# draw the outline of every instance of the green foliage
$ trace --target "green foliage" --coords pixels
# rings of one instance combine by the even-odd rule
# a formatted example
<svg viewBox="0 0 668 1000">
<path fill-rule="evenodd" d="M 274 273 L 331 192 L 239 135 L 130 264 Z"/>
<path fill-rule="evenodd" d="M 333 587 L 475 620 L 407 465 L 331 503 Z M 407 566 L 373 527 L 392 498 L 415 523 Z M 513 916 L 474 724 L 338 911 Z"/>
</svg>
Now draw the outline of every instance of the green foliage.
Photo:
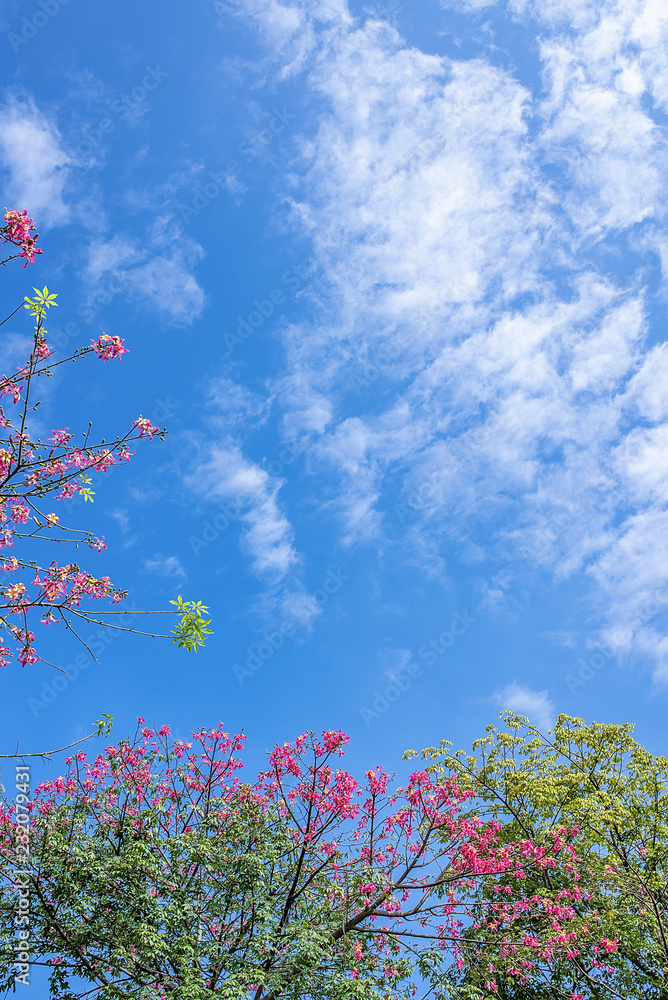
<svg viewBox="0 0 668 1000">
<path fill-rule="evenodd" d="M 113 725 L 113 718 L 110 714 L 103 713 L 100 719 L 96 720 L 93 724 L 96 728 L 95 736 L 105 736 L 110 733 Z"/>
<path fill-rule="evenodd" d="M 505 868 L 462 881 L 462 891 L 470 891 L 458 964 L 451 964 L 443 941 L 432 938 L 429 910 L 450 895 L 443 874 L 457 878 L 441 849 L 452 834 L 448 823 L 433 830 L 438 876 L 427 908 L 414 913 L 415 925 L 387 925 L 386 901 L 377 908 L 385 929 L 360 916 L 359 889 L 383 879 L 378 827 L 364 823 L 365 851 L 374 842 L 373 867 L 361 849 L 357 825 L 342 821 L 340 799 L 328 799 L 321 829 L 327 832 L 327 850 L 313 831 L 313 795 L 321 780 L 300 764 L 295 772 L 294 746 L 275 748 L 272 767 L 252 785 L 238 781 L 236 754 L 243 741 L 217 730 L 192 734 L 203 747 L 199 756 L 182 739 L 168 744 L 169 729 L 141 729 L 135 741 L 123 741 L 89 764 L 82 753 L 70 759 L 67 777 L 55 779 L 35 801 L 30 837 L 31 948 L 37 962 L 58 956 L 50 981 L 53 1000 L 99 995 L 100 1000 L 254 1000 L 406 1000 L 419 982 L 419 996 L 453 1000 L 660 1000 L 668 999 L 668 759 L 650 754 L 633 739 L 633 726 L 590 724 L 562 714 L 553 732 L 543 736 L 524 717 L 505 713 L 505 728 L 489 727 L 470 753 L 452 752 L 448 742 L 422 752 L 436 789 L 456 774 L 458 784 L 474 793 L 463 801 L 471 816 L 497 823 L 500 847 L 548 843 L 560 832 L 580 859 L 557 864 Z M 15 844 L 10 811 L 0 806 L 0 991 L 11 988 L 16 909 Z M 541 906 L 520 904 L 537 900 L 553 904 L 573 899 L 575 935 L 554 949 L 550 959 L 524 965 L 515 943 L 540 932 Z M 206 607 L 177 599 L 178 611 L 199 619 L 199 644 L 206 629 Z M 512 889 L 513 916 L 496 907 L 500 892 Z M 113 719 L 105 714 L 95 724 L 100 735 L 108 735 Z M 395 928 L 380 961 L 373 948 Z M 406 813 L 408 796 L 392 807 L 398 818 Z M 414 853 L 406 848 L 400 868 L 414 865 Z M 392 884 L 405 885 L 389 860 Z M 323 755 L 321 765 L 329 780 L 335 780 Z M 397 818 L 398 841 L 403 844 L 404 828 Z"/>
<path fill-rule="evenodd" d="M 503 823 L 502 840 L 509 842 L 522 835 L 539 841 L 551 830 L 574 825 L 580 828 L 574 846 L 587 875 L 578 914 L 584 923 L 595 929 L 596 936 L 618 942 L 618 951 L 606 959 L 615 971 L 602 983 L 590 963 L 564 963 L 552 969 L 549 980 L 526 987 L 510 982 L 495 995 L 504 1000 L 561 1000 L 574 992 L 587 1000 L 614 997 L 632 1000 L 665 1000 L 668 996 L 668 759 L 650 753 L 633 740 L 633 725 L 586 724 L 583 720 L 561 714 L 554 729 L 545 737 L 522 716 L 504 712 L 505 729 L 487 726 L 487 735 L 473 743 L 473 754 L 451 753 L 447 742 L 423 752 L 435 772 L 458 770 L 461 782 L 475 792 L 475 813 Z M 482 960 L 488 956 L 483 947 L 474 953 L 481 959 L 468 965 L 456 979 L 460 987 L 483 980 Z M 548 871 L 538 880 L 533 872 L 527 880 L 524 894 L 561 888 Z M 471 932 L 472 937 L 484 938 L 484 932 Z M 530 920 L 523 929 L 531 933 Z"/>
<path fill-rule="evenodd" d="M 184 602 L 180 595 L 176 601 L 170 601 L 182 615 L 178 627 L 171 631 L 174 637 L 172 640 L 178 647 L 197 652 L 199 647 L 204 645 L 206 636 L 214 633 L 207 626 L 211 623 L 211 619 L 205 619 L 204 616 L 209 609 L 200 602 Z"/>
<path fill-rule="evenodd" d="M 24 308 L 30 311 L 35 318 L 39 320 L 43 317 L 50 306 L 59 306 L 56 301 L 57 293 L 49 293 L 48 289 L 45 285 L 42 291 L 36 288 L 32 289 L 36 292 L 35 299 L 32 299 L 27 296 L 24 297 L 25 303 Z"/>
<path fill-rule="evenodd" d="M 23 297 L 25 301 L 24 308 L 30 312 L 36 320 L 35 335 L 35 340 L 36 344 L 43 342 L 44 338 L 48 331 L 44 328 L 43 324 L 47 310 L 53 306 L 59 306 L 56 301 L 57 293 L 49 293 L 48 289 L 45 285 L 42 291 L 36 288 L 32 289 L 36 292 L 34 300 L 27 296 Z"/>
<path fill-rule="evenodd" d="M 93 498 L 96 492 L 86 485 L 79 490 L 79 496 L 83 496 L 84 502 L 94 502 Z M 79 482 L 87 484 L 92 482 L 91 477 L 87 475 L 79 475 Z"/>
</svg>

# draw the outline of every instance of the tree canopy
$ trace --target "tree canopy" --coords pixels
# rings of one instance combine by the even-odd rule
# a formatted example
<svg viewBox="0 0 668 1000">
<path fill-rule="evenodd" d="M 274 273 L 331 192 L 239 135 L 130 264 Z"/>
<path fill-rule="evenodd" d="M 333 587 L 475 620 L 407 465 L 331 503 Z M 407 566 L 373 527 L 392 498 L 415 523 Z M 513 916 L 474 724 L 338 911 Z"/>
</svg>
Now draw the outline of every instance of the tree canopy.
<svg viewBox="0 0 668 1000">
<path fill-rule="evenodd" d="M 15 803 L 6 802 L 0 817 L 0 902 L 5 986 L 14 982 L 11 964 L 15 893 L 11 871 L 22 839 L 30 845 L 22 860 L 22 878 L 30 893 L 32 963 L 52 965 L 51 988 L 54 998 L 232 998 L 260 1000 L 287 998 L 412 997 L 420 983 L 430 997 L 482 997 L 498 990 L 499 981 L 529 982 L 583 954 L 594 969 L 600 954 L 617 949 L 597 928 L 580 919 L 578 907 L 587 896 L 575 847 L 579 829 L 563 825 L 532 836 L 476 815 L 474 795 L 452 770 L 416 770 L 399 789 L 380 766 L 358 780 L 336 765 L 349 739 L 341 732 L 305 735 L 270 752 L 267 769 L 248 781 L 241 770 L 242 735 L 228 735 L 221 726 L 194 733 L 191 741 L 172 740 L 168 725 L 156 731 L 140 721 L 134 738 L 109 747 L 90 762 L 82 751 L 67 760 L 67 773 L 38 787 L 24 817 Z M 452 980 L 451 971 L 478 968 L 483 954 L 488 969 L 473 992 Z"/>
<path fill-rule="evenodd" d="M 579 860 L 578 868 L 557 877 L 553 871 L 527 871 L 525 894 L 570 890 L 578 874 L 585 879 L 588 891 L 573 905 L 579 923 L 594 928 L 601 940 L 615 943 L 606 960 L 604 946 L 597 952 L 607 969 L 604 978 L 592 963 L 594 955 L 575 949 L 576 954 L 566 962 L 561 955 L 544 977 L 531 977 L 523 987 L 509 977 L 498 977 L 499 997 L 562 998 L 570 991 L 587 1000 L 608 997 L 664 1000 L 668 995 L 668 758 L 651 754 L 634 740 L 632 724 L 586 724 L 584 720 L 561 714 L 551 734 L 543 735 L 522 716 L 506 713 L 504 729 L 489 725 L 486 736 L 475 742 L 472 754 L 452 754 L 449 743 L 422 752 L 434 776 L 456 771 L 460 784 L 474 793 L 476 816 L 502 823 L 501 840 L 512 844 L 521 836 L 540 842 L 559 826 L 579 830 L 572 843 Z M 486 961 L 494 955 L 495 936 L 485 924 L 465 932 L 484 947 L 466 950 L 467 964 L 451 978 L 462 986 L 484 982 Z M 532 919 L 529 913 L 518 921 L 527 934 L 532 932 Z M 490 884 L 483 887 L 481 902 L 491 899 L 496 887 Z"/>
</svg>

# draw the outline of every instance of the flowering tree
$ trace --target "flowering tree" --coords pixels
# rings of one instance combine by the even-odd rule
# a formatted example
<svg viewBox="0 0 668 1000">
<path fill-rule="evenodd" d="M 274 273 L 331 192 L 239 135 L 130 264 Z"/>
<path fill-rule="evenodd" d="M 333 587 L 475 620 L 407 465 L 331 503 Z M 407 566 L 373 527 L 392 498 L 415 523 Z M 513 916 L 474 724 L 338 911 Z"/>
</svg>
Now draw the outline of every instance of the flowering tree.
<svg viewBox="0 0 668 1000">
<path fill-rule="evenodd" d="M 531 933 L 513 933 L 512 898 L 505 896 L 508 883 L 522 884 L 550 870 L 557 882 L 573 881 L 578 862 L 571 843 L 577 831 L 566 828 L 538 844 L 525 835 L 502 843 L 499 823 L 480 821 L 466 809 L 471 795 L 454 777 L 415 771 L 404 788 L 394 788 L 382 767 L 367 772 L 362 783 L 336 765 L 349 739 L 341 732 L 304 735 L 270 752 L 267 769 L 251 782 L 240 776 L 243 735 L 226 735 L 221 726 L 192 734 L 192 741 L 172 740 L 168 725 L 153 731 L 140 719 L 134 738 L 108 747 L 91 762 L 82 751 L 67 760 L 67 773 L 0 809 L 0 927 L 2 950 L 0 990 L 26 975 L 30 965 L 51 964 L 51 997 L 143 998 L 278 1000 L 282 998 L 400 998 L 414 996 L 419 981 L 431 997 L 493 995 L 499 975 L 528 976 L 537 968 L 569 958 L 575 940 L 588 934 L 573 912 L 573 902 L 585 894 L 579 884 L 558 896 L 542 890 L 523 909 L 523 919 L 531 919 Z M 497 940 L 494 966 L 481 986 L 468 993 L 454 993 L 446 975 L 449 966 L 465 968 L 479 943 L 465 932 L 473 919 Z M 14 966 L 17 892 L 12 866 L 21 864 L 21 891 L 30 897 L 30 925 L 22 965 Z M 503 926 L 495 903 L 480 903 L 480 886 L 496 883 L 510 911 L 510 926 Z"/>
<path fill-rule="evenodd" d="M 466 963 L 451 975 L 452 985 L 474 989 L 490 978 L 489 965 L 496 964 L 494 976 L 497 997 L 559 1000 L 570 993 L 585 1000 L 664 1000 L 668 995 L 668 759 L 650 754 L 633 739 L 631 725 L 586 724 L 583 720 L 561 714 L 553 731 L 545 737 L 522 716 L 505 712 L 506 728 L 488 727 L 486 736 L 475 743 L 473 755 L 451 754 L 448 743 L 424 752 L 433 778 L 455 772 L 462 787 L 473 793 L 477 815 L 502 824 L 499 842 L 513 845 L 520 836 L 540 844 L 563 827 L 578 830 L 571 844 L 581 860 L 577 868 L 529 869 L 519 886 L 505 879 L 481 883 L 481 916 L 465 933 L 477 946 L 465 950 Z M 534 935 L 535 919 L 528 901 L 546 894 L 572 911 L 578 925 L 589 930 L 552 961 L 547 976 L 537 965 L 522 984 L 497 962 L 499 921 L 527 935 Z M 585 880 L 589 891 L 574 896 L 573 889 Z"/>
<path fill-rule="evenodd" d="M 34 558 L 37 543 L 49 542 L 68 543 L 101 551 L 106 542 L 89 531 L 70 527 L 44 502 L 51 496 L 57 501 L 78 497 L 93 502 L 89 471 L 104 472 L 131 459 L 131 443 L 142 438 L 164 437 L 165 432 L 140 415 L 126 432 L 110 441 L 92 438 L 91 426 L 78 443 L 68 428 L 54 429 L 46 442 L 32 435 L 29 418 L 39 404 L 35 399 L 37 380 L 50 376 L 55 368 L 90 355 L 107 362 L 128 353 L 121 338 L 103 333 L 87 347 L 80 348 L 68 357 L 54 360 L 55 351 L 48 345 L 45 321 L 48 310 L 57 305 L 56 296 L 45 287 L 16 308 L 12 316 L 24 305 L 34 319 L 33 346 L 28 360 L 13 374 L 0 376 L 0 427 L 5 433 L 0 439 L 0 568 L 8 582 L 0 584 L 0 667 L 5 667 L 14 656 L 23 667 L 44 658 L 36 652 L 32 621 L 38 618 L 45 627 L 59 623 L 80 642 L 79 627 L 86 621 L 123 631 L 138 631 L 123 625 L 124 611 L 117 608 L 92 613 L 88 602 L 105 599 L 118 606 L 128 593 L 115 587 L 107 576 L 98 577 L 73 562 L 62 563 Z M 179 624 L 172 634 L 173 642 L 196 651 L 210 632 L 204 605 L 178 599 L 176 611 L 163 613 L 180 615 Z M 27 258 L 24 267 L 42 251 L 35 247 L 37 235 L 27 212 L 7 211 L 0 233 L 0 242 L 9 243 L 20 251 L 3 260 L 3 264 L 17 257 Z"/>
</svg>

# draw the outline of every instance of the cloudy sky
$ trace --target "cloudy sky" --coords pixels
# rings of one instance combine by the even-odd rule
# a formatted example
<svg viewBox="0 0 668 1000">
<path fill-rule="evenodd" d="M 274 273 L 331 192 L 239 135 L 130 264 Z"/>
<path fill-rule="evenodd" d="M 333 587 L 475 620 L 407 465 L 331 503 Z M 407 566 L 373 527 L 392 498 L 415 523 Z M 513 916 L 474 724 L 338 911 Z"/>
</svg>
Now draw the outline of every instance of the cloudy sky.
<svg viewBox="0 0 668 1000">
<path fill-rule="evenodd" d="M 177 593 L 211 606 L 216 635 L 196 657 L 140 636 L 95 645 L 100 663 L 81 660 L 60 691 L 47 665 L 7 669 L 1 706 L 4 744 L 33 750 L 75 739 L 104 711 L 115 716 L 119 738 L 139 715 L 181 731 L 222 721 L 249 734 L 250 754 L 309 729 L 342 728 L 352 735 L 355 761 L 400 766 L 401 751 L 449 739 L 465 747 L 508 707 L 547 728 L 561 711 L 599 721 L 636 721 L 640 740 L 661 751 L 668 680 L 668 350 L 666 346 L 668 10 L 662 0 L 395 0 L 377 6 L 343 0 L 222 0 L 198 4 L 6 0 L 1 19 L 0 171 L 4 206 L 29 209 L 45 253 L 31 268 L 3 272 L 5 314 L 36 284 L 58 292 L 60 307 L 49 328 L 61 351 L 105 332 L 122 335 L 131 351 L 120 364 L 82 366 L 49 382 L 40 416 L 44 428 L 94 426 L 111 437 L 140 413 L 169 428 L 168 439 L 140 448 L 132 463 L 96 484 L 95 507 L 72 504 L 67 517 L 105 535 L 109 549 L 88 561 L 130 592 L 130 608 L 163 610 Z M 29 328 L 20 316 L 3 328 L 4 364 L 12 366 Z M 81 652 L 56 635 L 50 651 L 66 666 Z"/>
</svg>

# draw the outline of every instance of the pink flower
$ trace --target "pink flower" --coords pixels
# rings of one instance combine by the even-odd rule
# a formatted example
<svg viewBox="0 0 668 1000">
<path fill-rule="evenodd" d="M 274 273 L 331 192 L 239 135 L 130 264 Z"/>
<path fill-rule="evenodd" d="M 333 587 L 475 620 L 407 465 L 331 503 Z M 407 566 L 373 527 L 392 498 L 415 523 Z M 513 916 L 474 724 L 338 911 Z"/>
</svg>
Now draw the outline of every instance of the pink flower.
<svg viewBox="0 0 668 1000">
<path fill-rule="evenodd" d="M 618 948 L 618 939 L 611 940 L 604 937 L 600 939 L 600 945 L 604 948 L 607 953 L 615 952 Z"/>
<path fill-rule="evenodd" d="M 118 357 L 119 361 L 122 360 L 122 354 L 130 352 L 123 345 L 123 340 L 117 336 L 110 336 L 103 332 L 97 341 L 91 341 L 91 345 L 95 351 L 97 355 L 105 361 Z"/>
<path fill-rule="evenodd" d="M 137 420 L 133 421 L 133 426 L 139 427 L 139 436 L 143 437 L 148 434 L 150 440 L 152 440 L 154 434 L 159 432 L 160 428 L 158 426 L 152 425 L 149 419 L 140 416 Z"/>
<path fill-rule="evenodd" d="M 368 785 L 368 790 L 373 794 L 380 795 L 384 794 L 387 788 L 388 778 L 387 772 L 383 769 L 379 767 L 374 771 L 367 771 L 366 774 Z"/>
<path fill-rule="evenodd" d="M 50 357 L 53 352 L 52 352 L 44 340 L 36 346 L 34 353 L 36 359 L 41 360 Z"/>
<path fill-rule="evenodd" d="M 34 246 L 39 235 L 36 231 L 34 236 L 29 235 L 35 230 L 32 219 L 27 217 L 27 209 L 20 213 L 14 209 L 5 213 L 4 217 L 6 225 L 0 232 L 0 236 L 3 242 L 10 242 L 21 247 L 20 257 L 26 258 L 25 268 L 28 262 L 34 262 L 36 255 L 42 254 L 42 250 Z"/>
<path fill-rule="evenodd" d="M 31 664 L 37 662 L 39 658 L 34 650 L 31 646 L 27 645 L 18 653 L 18 660 L 23 668 L 27 664 Z"/>
<path fill-rule="evenodd" d="M 21 582 L 9 586 L 6 592 L 6 596 L 9 601 L 14 602 L 20 601 L 26 593 L 26 586 Z"/>
<path fill-rule="evenodd" d="M 63 447 L 67 445 L 69 441 L 73 436 L 66 426 L 66 428 L 58 430 L 52 430 L 52 437 L 48 440 L 53 442 L 54 445 L 58 447 Z"/>
<path fill-rule="evenodd" d="M 336 752 L 343 753 L 342 747 L 349 742 L 350 738 L 342 731 L 323 731 L 322 735 L 324 748 L 328 752 Z"/>
<path fill-rule="evenodd" d="M 29 509 L 26 505 L 19 503 L 13 503 L 11 508 L 13 520 L 19 523 L 26 523 L 29 516 Z"/>
</svg>

